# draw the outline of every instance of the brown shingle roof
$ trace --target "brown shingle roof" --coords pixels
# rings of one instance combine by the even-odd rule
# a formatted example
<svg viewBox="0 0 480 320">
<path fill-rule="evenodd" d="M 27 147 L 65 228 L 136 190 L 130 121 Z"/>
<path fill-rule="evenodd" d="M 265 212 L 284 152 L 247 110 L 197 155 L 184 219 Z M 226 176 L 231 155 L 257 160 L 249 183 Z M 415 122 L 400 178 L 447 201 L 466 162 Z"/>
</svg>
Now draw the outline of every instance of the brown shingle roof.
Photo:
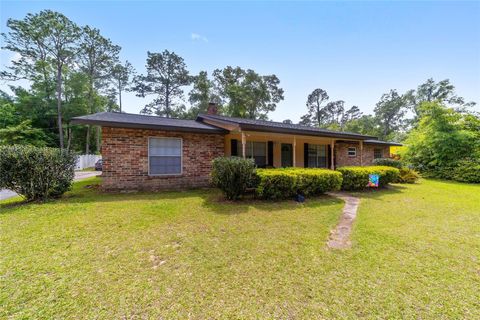
<svg viewBox="0 0 480 320">
<path fill-rule="evenodd" d="M 342 132 L 336 131 L 315 127 L 306 126 L 302 125 L 262 120 L 258 120 L 248 119 L 206 114 L 200 114 L 196 119 L 201 121 L 204 119 L 216 120 L 239 125 L 242 130 L 247 130 L 271 132 L 286 133 L 319 136 L 323 136 L 343 138 L 362 139 L 376 139 L 377 137 L 348 132 Z"/>
</svg>

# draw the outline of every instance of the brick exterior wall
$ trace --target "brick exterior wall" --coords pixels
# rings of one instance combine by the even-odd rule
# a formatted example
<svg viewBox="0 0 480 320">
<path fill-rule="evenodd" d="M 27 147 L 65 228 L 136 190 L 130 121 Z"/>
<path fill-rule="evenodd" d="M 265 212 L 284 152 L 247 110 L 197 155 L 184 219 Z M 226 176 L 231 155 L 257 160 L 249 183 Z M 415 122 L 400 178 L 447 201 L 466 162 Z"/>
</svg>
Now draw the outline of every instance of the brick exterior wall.
<svg viewBox="0 0 480 320">
<path fill-rule="evenodd" d="M 344 166 L 360 166 L 360 147 L 359 143 L 351 142 L 353 143 L 347 143 L 343 142 L 341 143 L 335 143 L 335 158 L 337 167 Z M 382 149 L 382 157 L 390 157 L 389 146 L 375 145 L 367 144 L 363 144 L 363 166 L 373 165 L 374 155 L 374 149 Z M 357 147 L 357 153 L 355 157 L 348 157 L 348 147 Z"/>
<path fill-rule="evenodd" d="M 210 182 L 211 162 L 214 158 L 224 155 L 224 136 L 220 134 L 187 133 L 137 129 L 102 127 L 102 155 L 103 161 L 102 188 L 106 190 L 173 190 L 208 186 Z M 178 176 L 148 176 L 148 137 L 178 137 L 183 139 L 183 174 Z"/>
</svg>

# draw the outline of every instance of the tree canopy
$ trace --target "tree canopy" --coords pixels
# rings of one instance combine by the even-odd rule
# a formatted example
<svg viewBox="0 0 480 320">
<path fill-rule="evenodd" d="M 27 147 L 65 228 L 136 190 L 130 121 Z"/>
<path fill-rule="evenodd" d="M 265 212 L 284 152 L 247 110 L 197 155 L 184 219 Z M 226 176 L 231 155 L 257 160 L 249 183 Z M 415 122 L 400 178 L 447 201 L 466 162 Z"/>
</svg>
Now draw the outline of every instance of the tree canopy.
<svg viewBox="0 0 480 320">
<path fill-rule="evenodd" d="M 137 75 L 134 79 L 133 91 L 135 91 L 139 97 L 154 96 L 153 101 L 145 105 L 141 112 L 142 113 L 168 117 L 181 117 L 185 107 L 180 103 L 183 97 L 183 87 L 190 85 L 193 80 L 188 71 L 183 58 L 172 52 L 166 50 L 160 53 L 147 52 L 146 71 L 146 75 Z"/>
</svg>

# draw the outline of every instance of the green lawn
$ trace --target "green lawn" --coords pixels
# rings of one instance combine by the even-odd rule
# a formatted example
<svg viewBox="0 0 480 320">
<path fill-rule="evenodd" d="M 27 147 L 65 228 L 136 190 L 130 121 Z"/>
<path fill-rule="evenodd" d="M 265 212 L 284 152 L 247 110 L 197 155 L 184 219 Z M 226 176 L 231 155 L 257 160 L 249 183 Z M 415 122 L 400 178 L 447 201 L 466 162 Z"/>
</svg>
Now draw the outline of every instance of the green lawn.
<svg viewBox="0 0 480 320">
<path fill-rule="evenodd" d="M 339 218 L 344 203 L 326 196 L 299 205 L 293 202 L 249 202 L 231 203 L 220 200 L 220 194 L 213 190 L 163 193 L 101 194 L 94 188 L 84 187 L 100 180 L 93 178 L 76 183 L 74 190 L 60 200 L 44 204 L 18 204 L 18 198 L 0 202 L 0 318 L 37 318 L 164 319 L 249 318 L 413 318 L 428 319 L 451 318 L 480 319 L 480 186 L 429 180 L 417 185 L 398 185 L 389 190 L 358 194 L 362 199 L 352 238 L 354 248 L 343 251 L 330 251 L 325 245 L 328 234 Z"/>
</svg>

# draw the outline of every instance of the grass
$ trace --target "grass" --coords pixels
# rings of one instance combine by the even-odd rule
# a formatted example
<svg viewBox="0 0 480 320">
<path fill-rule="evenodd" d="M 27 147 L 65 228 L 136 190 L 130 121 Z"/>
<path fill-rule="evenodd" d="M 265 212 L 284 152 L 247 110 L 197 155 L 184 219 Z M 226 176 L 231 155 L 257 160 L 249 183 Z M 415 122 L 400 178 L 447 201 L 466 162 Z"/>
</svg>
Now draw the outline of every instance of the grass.
<svg viewBox="0 0 480 320">
<path fill-rule="evenodd" d="M 480 318 L 480 186 L 429 180 L 417 185 L 399 185 L 387 190 L 357 194 L 363 199 L 352 237 L 353 249 L 343 251 L 330 251 L 325 246 L 329 231 L 337 223 L 343 204 L 338 200 L 324 196 L 300 205 L 293 202 L 249 202 L 231 203 L 219 200 L 221 195 L 214 190 L 163 193 L 101 194 L 94 188 L 84 187 L 100 180 L 93 178 L 76 183 L 73 191 L 60 200 L 43 204 L 19 204 L 19 198 L 0 202 L 0 318 L 42 318 L 46 319 L 91 318 L 164 318 L 168 319 L 243 318 Z"/>
<path fill-rule="evenodd" d="M 78 171 L 80 171 L 85 172 L 96 171 L 95 168 L 96 167 L 88 167 L 84 168 Z"/>
</svg>

